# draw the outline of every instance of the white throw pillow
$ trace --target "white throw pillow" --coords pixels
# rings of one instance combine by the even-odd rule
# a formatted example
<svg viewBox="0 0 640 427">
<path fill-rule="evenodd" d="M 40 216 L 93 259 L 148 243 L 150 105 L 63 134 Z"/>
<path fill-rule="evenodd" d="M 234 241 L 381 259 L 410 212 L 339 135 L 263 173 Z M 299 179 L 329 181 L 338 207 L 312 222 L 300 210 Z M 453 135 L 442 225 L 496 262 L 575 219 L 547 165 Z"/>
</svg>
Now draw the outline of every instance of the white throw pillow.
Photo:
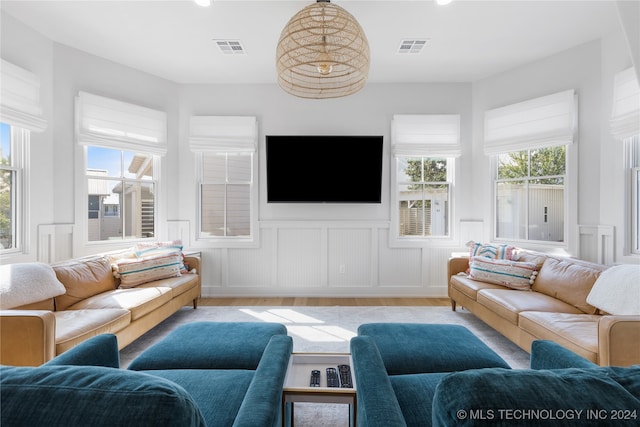
<svg viewBox="0 0 640 427">
<path fill-rule="evenodd" d="M 594 284 L 587 298 L 587 303 L 605 312 L 616 315 L 640 315 L 640 265 L 634 264 L 625 264 L 612 267 L 602 272 Z"/>
<path fill-rule="evenodd" d="M 58 280 L 52 267 L 47 264 L 36 262 L 9 264 L 0 266 L 0 309 L 9 309 L 20 306 L 38 302 L 64 294 L 66 290 L 63 284 Z"/>
</svg>

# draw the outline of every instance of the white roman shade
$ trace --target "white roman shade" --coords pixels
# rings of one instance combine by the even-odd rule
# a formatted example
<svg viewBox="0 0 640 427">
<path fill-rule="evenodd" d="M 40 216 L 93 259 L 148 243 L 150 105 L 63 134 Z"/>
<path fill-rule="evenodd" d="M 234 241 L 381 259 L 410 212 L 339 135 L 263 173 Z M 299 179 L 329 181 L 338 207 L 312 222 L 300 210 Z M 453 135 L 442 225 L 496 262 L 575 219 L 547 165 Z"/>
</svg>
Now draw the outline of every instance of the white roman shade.
<svg viewBox="0 0 640 427">
<path fill-rule="evenodd" d="M 43 111 L 40 99 L 40 79 L 36 75 L 9 62 L 1 60 L 0 79 L 1 84 L 0 103 L 0 121 L 7 124 L 29 130 L 35 132 L 41 132 L 45 130 L 47 126 L 47 122 L 43 117 Z"/>
<path fill-rule="evenodd" d="M 195 152 L 255 152 L 257 143 L 258 130 L 256 117 L 250 116 L 192 116 L 190 122 L 190 131 L 189 142 L 191 150 Z"/>
<path fill-rule="evenodd" d="M 428 115 L 393 115 L 391 127 L 391 133 L 394 156 L 401 156 L 419 155 L 433 157 L 459 157 L 462 153 L 460 141 L 460 116 L 453 114 L 430 114 Z"/>
<path fill-rule="evenodd" d="M 614 81 L 614 93 L 612 113 L 610 124 L 611 132 L 613 136 L 619 139 L 625 139 L 640 134 L 640 89 L 634 67 L 632 67 L 616 74 Z"/>
<path fill-rule="evenodd" d="M 167 151 L 167 116 L 165 112 L 156 110 L 84 92 L 80 92 L 76 99 L 76 134 L 78 143 L 82 145 L 89 145 L 159 155 L 164 155 Z"/>
<path fill-rule="evenodd" d="M 486 111 L 485 116 L 484 143 L 484 151 L 486 155 L 494 155 L 507 152 L 519 151 L 572 144 L 574 140 L 577 124 L 577 96 L 574 90 L 569 90 Z"/>
</svg>

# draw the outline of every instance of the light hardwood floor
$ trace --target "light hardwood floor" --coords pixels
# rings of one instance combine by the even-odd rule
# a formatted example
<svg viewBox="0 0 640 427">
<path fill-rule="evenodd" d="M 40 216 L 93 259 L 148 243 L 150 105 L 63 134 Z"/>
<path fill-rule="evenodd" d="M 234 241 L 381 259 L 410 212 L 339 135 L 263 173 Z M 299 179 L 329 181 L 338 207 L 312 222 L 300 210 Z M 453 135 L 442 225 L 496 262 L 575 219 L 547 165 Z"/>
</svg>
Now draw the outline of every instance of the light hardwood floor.
<svg viewBox="0 0 640 427">
<path fill-rule="evenodd" d="M 199 302 L 200 306 L 446 306 L 450 305 L 450 300 L 447 298 L 343 298 L 319 297 L 310 298 L 308 297 L 280 297 L 258 298 L 242 297 L 244 298 L 229 297 L 225 298 L 201 298 Z"/>
</svg>

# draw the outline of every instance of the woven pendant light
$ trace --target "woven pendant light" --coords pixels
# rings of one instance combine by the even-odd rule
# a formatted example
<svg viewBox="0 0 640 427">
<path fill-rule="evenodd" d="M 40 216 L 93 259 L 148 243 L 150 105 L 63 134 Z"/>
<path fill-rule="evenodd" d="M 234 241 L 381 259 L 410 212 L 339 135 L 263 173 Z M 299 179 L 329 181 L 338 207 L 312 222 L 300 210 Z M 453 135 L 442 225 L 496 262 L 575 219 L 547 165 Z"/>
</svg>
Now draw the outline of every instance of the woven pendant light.
<svg viewBox="0 0 640 427">
<path fill-rule="evenodd" d="M 298 97 L 318 99 L 343 97 L 357 92 L 365 86 L 369 72 L 370 53 L 367 39 L 361 27 L 351 14 L 339 6 L 332 4 L 327 0 L 320 0 L 306 7 L 291 18 L 283 30 L 278 43 L 276 59 L 279 86 L 287 92 Z"/>
</svg>

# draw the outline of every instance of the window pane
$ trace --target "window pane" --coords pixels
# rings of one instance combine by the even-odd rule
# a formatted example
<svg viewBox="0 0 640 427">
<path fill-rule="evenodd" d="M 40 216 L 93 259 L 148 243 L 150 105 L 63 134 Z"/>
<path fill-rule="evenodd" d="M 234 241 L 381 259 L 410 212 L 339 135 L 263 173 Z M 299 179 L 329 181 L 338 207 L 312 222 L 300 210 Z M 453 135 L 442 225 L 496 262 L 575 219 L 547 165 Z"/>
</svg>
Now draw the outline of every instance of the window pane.
<svg viewBox="0 0 640 427">
<path fill-rule="evenodd" d="M 222 183 L 226 182 L 226 153 L 217 153 L 213 154 L 203 154 L 203 169 L 202 173 L 203 175 L 202 179 L 204 183 Z"/>
<path fill-rule="evenodd" d="M 88 179 L 88 241 L 94 241 L 119 239 L 123 236 L 122 232 L 123 228 L 121 219 L 112 217 L 107 218 L 100 215 L 106 205 L 121 205 L 121 200 L 120 195 L 122 191 L 121 181 L 117 180 Z"/>
<path fill-rule="evenodd" d="M 545 148 L 531 151 L 531 176 L 534 177 L 564 175 L 566 167 L 565 155 L 566 151 L 565 145 L 557 147 Z"/>
<path fill-rule="evenodd" d="M 252 178 L 252 154 L 248 153 L 241 153 L 237 154 L 228 154 L 228 176 L 229 182 L 235 183 L 238 182 L 251 182 Z"/>
<path fill-rule="evenodd" d="M 101 176 L 120 177 L 122 173 L 122 158 L 120 150 L 116 150 L 98 147 L 89 146 L 87 149 L 87 174 Z"/>
<path fill-rule="evenodd" d="M 529 240 L 560 242 L 564 241 L 564 180 L 560 178 L 550 179 L 532 180 L 529 185 Z"/>
<path fill-rule="evenodd" d="M 143 180 L 153 180 L 153 156 L 142 154 L 136 154 L 132 152 L 124 152 L 123 154 L 123 161 L 125 166 L 124 175 L 125 178 L 129 178 Z"/>
<path fill-rule="evenodd" d="M 401 183 L 402 182 L 422 182 L 422 159 L 420 158 L 399 157 L 397 160 L 397 181 Z"/>
<path fill-rule="evenodd" d="M 425 182 L 447 182 L 447 159 L 429 158 L 425 158 L 423 161 L 423 174 Z"/>
<path fill-rule="evenodd" d="M 250 193 L 251 187 L 248 185 L 227 185 L 227 236 L 250 236 Z"/>
<path fill-rule="evenodd" d="M 202 233 L 212 236 L 224 236 L 224 224 L 225 220 L 224 216 L 225 204 L 225 184 L 206 184 L 201 186 L 201 229 Z"/>
<path fill-rule="evenodd" d="M 0 249 L 12 249 L 15 245 L 14 235 L 15 229 L 15 225 L 13 203 L 13 195 L 15 194 L 14 179 L 14 171 L 1 170 L 0 173 Z"/>
<path fill-rule="evenodd" d="M 10 126 L 4 123 L 0 123 L 0 164 L 5 165 L 11 165 L 11 130 Z"/>
<path fill-rule="evenodd" d="M 518 181 L 514 182 L 505 182 L 497 183 L 496 190 L 496 237 L 508 239 L 526 239 L 526 231 L 524 225 L 526 222 L 526 186 L 524 181 Z"/>
<path fill-rule="evenodd" d="M 498 179 L 523 178 L 528 176 L 528 151 L 516 152 L 506 153 L 498 155 Z"/>
</svg>

